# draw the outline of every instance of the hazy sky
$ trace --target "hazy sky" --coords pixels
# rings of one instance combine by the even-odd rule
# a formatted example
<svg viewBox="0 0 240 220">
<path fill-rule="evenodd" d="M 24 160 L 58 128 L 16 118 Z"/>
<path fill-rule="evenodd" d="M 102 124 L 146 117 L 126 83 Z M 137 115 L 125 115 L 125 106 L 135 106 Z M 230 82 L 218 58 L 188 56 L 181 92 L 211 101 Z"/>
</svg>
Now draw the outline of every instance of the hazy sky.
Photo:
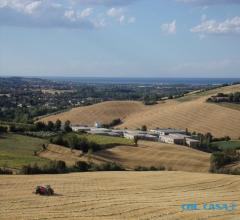
<svg viewBox="0 0 240 220">
<path fill-rule="evenodd" d="M 0 0 L 0 75 L 26 75 L 45 76 L 50 75 L 71 76 L 149 77 L 240 77 L 240 0 Z"/>
</svg>

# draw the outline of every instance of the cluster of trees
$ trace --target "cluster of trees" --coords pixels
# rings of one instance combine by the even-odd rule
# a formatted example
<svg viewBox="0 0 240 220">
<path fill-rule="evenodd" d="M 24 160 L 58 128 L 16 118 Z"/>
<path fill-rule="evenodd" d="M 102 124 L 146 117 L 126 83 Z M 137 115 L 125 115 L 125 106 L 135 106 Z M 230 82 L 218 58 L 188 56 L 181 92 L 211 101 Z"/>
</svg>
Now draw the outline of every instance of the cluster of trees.
<svg viewBox="0 0 240 220">
<path fill-rule="evenodd" d="M 116 118 L 118 119 L 111 120 L 113 121 L 108 124 L 102 124 L 102 127 L 105 128 L 111 128 L 121 124 L 122 122 L 120 118 Z"/>
<path fill-rule="evenodd" d="M 166 167 L 164 166 L 157 166 L 159 167 L 152 166 L 148 167 L 138 166 L 133 170 L 138 171 L 162 171 L 166 170 Z"/>
<path fill-rule="evenodd" d="M 215 96 L 213 96 L 207 99 L 208 102 L 225 102 L 236 103 L 240 103 L 240 92 L 237 92 L 228 94 L 220 93 L 219 93 Z"/>
<path fill-rule="evenodd" d="M 232 139 L 228 136 L 217 138 L 216 138 L 209 132 L 205 134 L 204 134 L 193 132 L 192 133 L 187 130 L 189 129 L 186 129 L 186 134 L 191 136 L 195 139 L 199 140 L 200 142 L 198 149 L 201 150 L 208 152 L 220 151 L 221 150 L 216 147 L 213 147 L 212 144 L 212 142 L 225 141 L 229 141 Z"/>
<path fill-rule="evenodd" d="M 79 136 L 75 134 L 71 134 L 65 137 L 61 134 L 60 134 L 55 137 L 50 139 L 50 141 L 51 143 L 67 147 L 74 149 L 80 150 L 84 153 L 88 153 L 90 151 L 95 152 L 93 151 L 97 151 L 101 149 L 101 146 L 95 142 L 89 141 L 85 138 Z"/>
<path fill-rule="evenodd" d="M 64 173 L 68 172 L 68 170 L 65 162 L 63 161 L 51 161 L 49 164 L 42 166 L 44 167 L 37 166 L 39 165 L 35 163 L 34 165 L 26 165 L 21 168 L 20 173 L 23 174 L 57 174 Z"/>
<path fill-rule="evenodd" d="M 25 175 L 34 174 L 57 174 L 73 172 L 79 172 L 98 171 L 121 171 L 125 169 L 122 166 L 115 163 L 110 162 L 108 163 L 104 163 L 99 165 L 82 161 L 78 161 L 74 164 L 76 165 L 70 166 L 68 167 L 64 161 L 53 161 L 49 164 L 42 167 L 41 167 L 36 164 L 23 166 L 20 171 L 21 174 L 27 174 Z"/>
<path fill-rule="evenodd" d="M 229 168 L 229 170 L 225 168 L 225 166 L 232 163 L 240 160 L 240 156 L 236 149 L 229 149 L 221 152 L 216 152 L 212 153 L 211 157 L 211 161 L 210 172 L 219 173 L 231 172 Z M 232 170 L 232 171 L 234 175 L 234 170 Z M 240 173 L 240 172 L 238 173 L 239 175 Z"/>
<path fill-rule="evenodd" d="M 143 101 L 144 105 L 154 105 L 158 103 L 156 102 L 162 98 L 163 97 L 155 94 L 151 94 L 153 95 L 146 95 L 143 97 Z"/>
<path fill-rule="evenodd" d="M 8 127 L 5 126 L 1 126 L 0 124 L 0 134 L 5 133 L 8 131 Z"/>
<path fill-rule="evenodd" d="M 5 168 L 0 168 L 0 175 L 12 175 L 13 174 L 12 170 Z"/>
<path fill-rule="evenodd" d="M 71 132 L 72 130 L 70 124 L 71 124 L 69 120 L 65 121 L 63 125 L 62 126 L 62 122 L 59 120 L 58 119 L 55 123 L 51 121 L 48 121 L 48 123 L 40 122 L 42 121 L 37 122 L 34 124 L 23 124 L 11 122 L 5 122 L 6 125 L 7 123 L 9 127 L 10 128 L 5 131 L 9 130 L 11 132 L 37 132 L 41 131 L 50 132 L 60 132 L 58 131 Z M 1 125 L 2 129 L 6 129 L 6 127 Z M 1 127 L 0 129 L 0 134 L 1 132 Z"/>
</svg>

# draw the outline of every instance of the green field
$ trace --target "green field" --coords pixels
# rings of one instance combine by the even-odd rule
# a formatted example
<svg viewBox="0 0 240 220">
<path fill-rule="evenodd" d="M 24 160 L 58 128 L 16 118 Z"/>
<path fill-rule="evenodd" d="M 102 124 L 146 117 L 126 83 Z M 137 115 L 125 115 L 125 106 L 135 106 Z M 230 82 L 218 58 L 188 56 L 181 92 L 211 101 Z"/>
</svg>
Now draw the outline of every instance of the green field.
<svg viewBox="0 0 240 220">
<path fill-rule="evenodd" d="M 228 149 L 240 149 L 240 140 L 233 140 L 231 141 L 225 141 L 213 142 L 211 145 L 214 147 L 218 147 L 218 148 L 223 150 Z"/>
<path fill-rule="evenodd" d="M 103 146 L 110 146 L 127 145 L 133 145 L 133 141 L 125 138 L 119 137 L 115 137 L 100 135 L 83 134 L 79 134 L 80 137 L 84 137 L 85 138 L 89 141 L 91 141 Z"/>
<path fill-rule="evenodd" d="M 24 165 L 37 163 L 41 165 L 48 163 L 48 160 L 40 158 L 41 157 L 34 156 L 34 151 L 38 151 L 42 148 L 42 144 L 47 143 L 47 140 L 20 135 L 14 134 L 6 134 L 8 135 L 4 135 L 0 136 L 0 167 L 4 167 L 15 168 L 17 169 L 20 168 Z"/>
</svg>

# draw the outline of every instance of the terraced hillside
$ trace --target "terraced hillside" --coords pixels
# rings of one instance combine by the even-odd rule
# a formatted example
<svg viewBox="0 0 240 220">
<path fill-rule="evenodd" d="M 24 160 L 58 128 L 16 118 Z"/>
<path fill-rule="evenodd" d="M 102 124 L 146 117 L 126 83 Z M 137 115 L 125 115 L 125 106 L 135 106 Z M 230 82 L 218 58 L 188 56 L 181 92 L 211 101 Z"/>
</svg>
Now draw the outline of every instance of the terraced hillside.
<svg viewBox="0 0 240 220">
<path fill-rule="evenodd" d="M 79 124 L 77 123 L 92 125 L 95 121 L 108 122 L 116 118 L 120 118 L 125 122 L 119 128 L 126 128 L 124 127 L 135 129 L 145 125 L 149 128 L 164 127 L 171 127 L 184 129 L 188 128 L 189 130 L 203 133 L 210 132 L 216 137 L 229 136 L 235 139 L 240 138 L 240 114 L 239 110 L 206 102 L 208 96 L 221 92 L 227 93 L 230 92 L 240 91 L 240 85 L 235 85 L 199 93 L 192 93 L 178 100 L 170 100 L 163 103 L 151 106 L 145 106 L 141 103 L 137 102 L 108 102 L 86 107 L 73 109 L 71 111 L 57 115 L 45 118 L 44 121 L 60 119 L 64 121 L 68 119 L 74 124 Z"/>
<path fill-rule="evenodd" d="M 35 219 L 57 219 L 104 220 L 121 220 L 128 219 L 135 220 L 140 219 L 159 220 L 174 220 L 178 219 L 191 220 L 195 219 L 218 220 L 235 220 L 239 219 L 240 213 L 239 207 L 232 211 L 208 210 L 203 210 L 203 204 L 206 203 L 234 204 L 239 205 L 240 199 L 240 177 L 236 176 L 205 174 L 198 173 L 172 172 L 163 171 L 159 172 L 107 172 L 81 173 L 61 175 L 9 176 L 0 176 L 0 181 L 1 185 L 0 190 L 0 220 L 9 220 L 22 219 L 26 220 Z M 41 184 L 50 184 L 58 195 L 50 197 L 39 196 L 32 193 L 35 187 Z M 183 211 L 182 204 L 197 203 L 199 210 L 193 211 Z"/>
<path fill-rule="evenodd" d="M 210 154 L 196 150 L 183 146 L 174 145 L 157 143 L 153 142 L 148 142 L 140 141 L 138 147 L 130 146 L 119 146 L 109 149 L 104 150 L 97 152 L 92 155 L 83 156 L 80 151 L 73 151 L 72 153 L 70 149 L 55 145 L 49 145 L 47 150 L 41 153 L 39 156 L 45 158 L 53 160 L 63 160 L 69 165 L 73 165 L 76 161 L 80 160 L 85 161 L 90 161 L 99 164 L 103 162 L 115 162 L 122 165 L 125 169 L 133 169 L 139 166 L 148 167 L 153 166 L 155 167 L 164 166 L 168 169 L 176 170 L 180 171 L 203 172 L 208 172 L 210 164 Z"/>
</svg>

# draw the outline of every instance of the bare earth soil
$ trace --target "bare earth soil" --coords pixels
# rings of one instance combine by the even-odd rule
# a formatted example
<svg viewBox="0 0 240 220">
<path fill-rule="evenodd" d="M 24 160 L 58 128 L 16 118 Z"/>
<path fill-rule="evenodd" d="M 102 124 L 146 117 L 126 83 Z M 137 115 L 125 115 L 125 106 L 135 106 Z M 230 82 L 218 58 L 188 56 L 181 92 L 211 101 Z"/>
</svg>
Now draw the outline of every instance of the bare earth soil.
<svg viewBox="0 0 240 220">
<path fill-rule="evenodd" d="M 126 172 L 107 172 L 81 173 L 60 175 L 12 176 L 0 176 L 0 220 L 58 219 L 107 220 L 129 220 L 151 219 L 175 220 L 179 219 L 190 220 L 196 219 L 227 220 L 238 220 L 240 215 L 240 210 L 238 206 L 235 211 L 204 210 L 202 207 L 203 203 L 225 203 L 230 204 L 234 202 L 239 206 L 240 198 L 240 176 L 234 176 L 197 173 L 167 171 L 157 172 Z M 41 184 L 50 184 L 54 189 L 57 195 L 50 197 L 39 196 L 32 193 L 35 187 Z M 191 211 L 184 211 L 180 206 L 187 203 L 197 203 L 199 210 Z"/>
</svg>

